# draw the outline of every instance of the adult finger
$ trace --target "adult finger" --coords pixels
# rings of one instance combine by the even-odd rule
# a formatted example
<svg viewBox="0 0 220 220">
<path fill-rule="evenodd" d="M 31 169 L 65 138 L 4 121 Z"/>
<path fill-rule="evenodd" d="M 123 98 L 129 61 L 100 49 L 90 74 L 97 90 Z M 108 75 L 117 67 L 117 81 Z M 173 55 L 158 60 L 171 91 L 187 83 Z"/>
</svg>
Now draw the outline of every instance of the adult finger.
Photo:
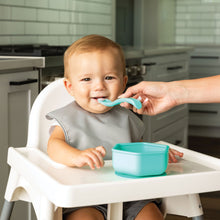
<svg viewBox="0 0 220 220">
<path fill-rule="evenodd" d="M 138 93 L 143 93 L 143 90 L 144 86 L 142 81 L 141 83 L 139 83 L 135 85 L 128 88 L 123 94 L 118 97 L 120 98 L 125 98 L 132 97 Z"/>
</svg>

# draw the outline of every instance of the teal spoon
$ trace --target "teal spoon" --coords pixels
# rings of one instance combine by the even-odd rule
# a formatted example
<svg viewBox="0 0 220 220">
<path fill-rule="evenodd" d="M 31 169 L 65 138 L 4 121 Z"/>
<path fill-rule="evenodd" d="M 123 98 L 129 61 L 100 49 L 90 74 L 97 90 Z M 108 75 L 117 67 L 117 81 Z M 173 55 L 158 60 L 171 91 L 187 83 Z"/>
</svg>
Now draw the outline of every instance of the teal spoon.
<svg viewBox="0 0 220 220">
<path fill-rule="evenodd" d="M 142 108 L 142 104 L 139 100 L 132 98 L 119 98 L 121 99 L 117 99 L 113 101 L 111 101 L 108 99 L 98 99 L 98 102 L 106 106 L 110 107 L 120 104 L 124 102 L 126 102 L 134 106 L 135 108 L 140 109 Z"/>
</svg>

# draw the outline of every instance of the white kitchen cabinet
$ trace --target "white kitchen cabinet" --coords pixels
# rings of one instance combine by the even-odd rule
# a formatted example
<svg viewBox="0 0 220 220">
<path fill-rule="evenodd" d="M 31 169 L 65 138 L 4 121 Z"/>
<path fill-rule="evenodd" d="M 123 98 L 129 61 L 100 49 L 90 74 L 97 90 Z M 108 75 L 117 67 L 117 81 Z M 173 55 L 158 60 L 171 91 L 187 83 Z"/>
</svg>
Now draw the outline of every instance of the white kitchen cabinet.
<svg viewBox="0 0 220 220">
<path fill-rule="evenodd" d="M 220 103 L 210 103 L 208 104 L 190 104 L 189 107 L 190 114 L 189 115 L 189 134 L 192 136 L 202 136 L 220 138 Z M 190 78 L 193 79 L 207 77 L 216 75 L 220 75 L 220 53 L 219 48 L 207 48 L 197 48 L 191 53 L 190 66 Z"/>
<path fill-rule="evenodd" d="M 146 141 L 153 142 L 163 140 L 175 144 L 177 144 L 183 147 L 187 147 L 188 125 L 188 105 L 186 104 L 184 105 L 177 106 L 166 112 L 159 114 L 155 116 L 143 116 L 143 119 L 145 126 L 146 131 L 143 139 Z M 181 53 L 174 53 L 168 54 L 158 55 L 147 57 L 142 60 L 142 64 L 146 66 L 146 73 L 144 76 L 144 80 L 151 81 L 162 81 L 166 82 L 170 81 L 186 79 L 188 78 L 188 71 L 189 55 L 186 51 Z"/>
<path fill-rule="evenodd" d="M 151 133 L 146 132 L 147 135 L 145 136 L 144 141 L 157 142 L 155 141 L 162 140 L 168 142 L 172 144 L 181 146 L 187 148 L 188 130 L 188 118 L 187 116 L 179 118 L 176 122 L 169 124 Z"/>
<path fill-rule="evenodd" d="M 17 71 L 9 73 L 4 74 L 0 74 L 0 140 L 0 147 L 1 151 L 0 158 L 0 166 L 1 180 L 0 203 L 0 208 L 2 208 L 4 195 L 9 173 L 9 168 L 7 164 L 7 154 L 9 146 L 20 147 L 25 147 L 27 139 L 28 119 L 31 106 L 36 97 L 38 93 L 38 70 L 31 70 L 29 71 Z M 11 220 L 15 220 L 19 219 L 26 220 L 30 220 L 29 216 L 28 207 L 27 203 L 17 202 L 16 201 Z"/>
</svg>

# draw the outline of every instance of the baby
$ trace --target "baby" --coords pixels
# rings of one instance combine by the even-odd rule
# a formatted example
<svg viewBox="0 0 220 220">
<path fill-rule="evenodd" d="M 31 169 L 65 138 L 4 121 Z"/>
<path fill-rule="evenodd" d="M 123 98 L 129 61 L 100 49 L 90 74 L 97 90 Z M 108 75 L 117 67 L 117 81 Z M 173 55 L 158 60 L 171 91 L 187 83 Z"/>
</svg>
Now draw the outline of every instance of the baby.
<svg viewBox="0 0 220 220">
<path fill-rule="evenodd" d="M 104 164 L 104 159 L 111 159 L 111 151 L 113 146 L 118 143 L 135 142 L 141 141 L 144 130 L 144 126 L 142 122 L 134 113 L 120 106 L 111 107 L 107 107 L 99 103 L 98 99 L 106 99 L 115 100 L 125 89 L 128 78 L 125 71 L 125 59 L 121 47 L 117 44 L 109 39 L 98 35 L 90 35 L 82 38 L 73 43 L 66 51 L 64 57 L 64 63 L 65 73 L 64 84 L 67 90 L 74 98 L 73 102 L 64 107 L 47 114 L 47 119 L 54 119 L 58 123 L 54 127 L 48 142 L 48 155 L 55 161 L 66 165 L 70 167 L 82 167 L 87 165 L 92 169 L 101 168 Z M 160 200 L 145 200 L 141 201 L 129 202 L 124 203 L 123 212 L 123 219 L 150 220 L 159 220 L 163 219 L 162 215 L 158 207 L 160 204 Z M 106 219 L 107 211 L 107 204 L 87 207 L 64 209 L 63 213 L 66 220 L 102 220 Z"/>
</svg>

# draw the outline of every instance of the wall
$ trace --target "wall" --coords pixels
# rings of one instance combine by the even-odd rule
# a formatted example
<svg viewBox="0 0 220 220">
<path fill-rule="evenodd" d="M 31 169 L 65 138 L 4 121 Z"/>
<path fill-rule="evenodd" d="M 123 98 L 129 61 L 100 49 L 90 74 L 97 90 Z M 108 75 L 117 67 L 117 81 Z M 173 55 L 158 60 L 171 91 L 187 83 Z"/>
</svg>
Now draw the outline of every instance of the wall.
<svg viewBox="0 0 220 220">
<path fill-rule="evenodd" d="M 176 0 L 176 43 L 179 44 L 220 44 L 220 0 Z"/>
<path fill-rule="evenodd" d="M 169 44 L 173 44 L 175 41 L 175 23 L 176 15 L 175 11 L 176 7 L 176 0 L 160 0 L 159 3 L 159 12 L 158 27 L 159 31 L 158 42 L 159 45 Z"/>
<path fill-rule="evenodd" d="M 61 45 L 68 45 L 82 36 L 89 34 L 100 34 L 108 37 L 114 40 L 115 38 L 114 28 L 115 16 L 115 0 L 0 0 L 0 44 L 38 44 Z"/>
<path fill-rule="evenodd" d="M 176 0 L 135 0 L 135 23 L 134 27 L 135 29 L 134 38 L 135 42 L 135 46 L 144 48 L 149 47 L 155 47 L 159 45 L 170 44 L 174 44 L 175 40 L 175 12 Z"/>
</svg>

